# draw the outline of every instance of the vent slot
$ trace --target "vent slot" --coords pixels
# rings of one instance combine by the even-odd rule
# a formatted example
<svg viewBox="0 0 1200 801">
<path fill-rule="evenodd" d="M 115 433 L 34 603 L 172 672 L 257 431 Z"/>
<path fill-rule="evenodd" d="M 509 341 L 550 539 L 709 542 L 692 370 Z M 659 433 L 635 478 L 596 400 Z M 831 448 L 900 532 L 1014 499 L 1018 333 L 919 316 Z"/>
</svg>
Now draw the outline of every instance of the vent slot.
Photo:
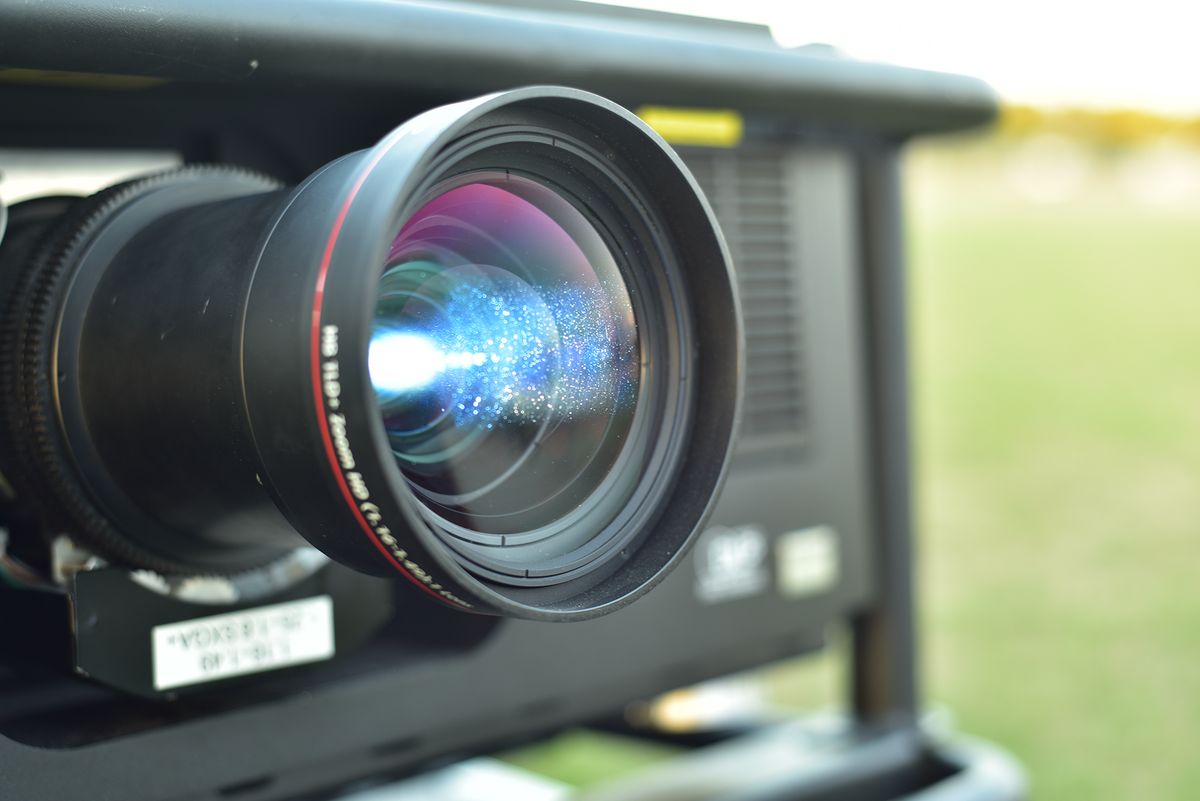
<svg viewBox="0 0 1200 801">
<path fill-rule="evenodd" d="M 805 441 L 807 420 L 803 369 L 798 265 L 795 256 L 793 212 L 787 182 L 786 150 L 766 147 L 744 147 L 738 150 L 688 150 L 681 153 L 709 200 L 723 230 L 731 252 L 740 287 L 747 347 L 746 389 L 740 450 L 744 452 L 795 450 Z"/>
</svg>

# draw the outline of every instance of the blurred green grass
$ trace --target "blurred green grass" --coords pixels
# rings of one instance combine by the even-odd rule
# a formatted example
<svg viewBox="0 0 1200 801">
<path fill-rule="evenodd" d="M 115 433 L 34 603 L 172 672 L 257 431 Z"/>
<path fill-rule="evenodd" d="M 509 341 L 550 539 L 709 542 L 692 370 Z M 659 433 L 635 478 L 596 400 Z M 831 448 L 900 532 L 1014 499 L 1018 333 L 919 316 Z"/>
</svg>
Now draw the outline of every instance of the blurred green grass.
<svg viewBox="0 0 1200 801">
<path fill-rule="evenodd" d="M 596 787 L 670 759 L 680 753 L 680 749 L 669 745 L 582 729 L 573 729 L 544 742 L 505 753 L 499 756 L 506 762 L 518 768 L 580 789 Z"/>
<path fill-rule="evenodd" d="M 1194 799 L 1200 796 L 1200 440 L 1200 208 L 1149 209 L 1110 191 L 1052 206 L 1035 206 L 997 192 L 983 205 L 947 202 L 972 174 L 940 170 L 936 156 L 911 168 L 910 261 L 921 582 L 927 698 L 952 708 L 961 729 L 1001 742 L 1024 762 L 1040 799 Z M 922 202 L 924 188 L 938 183 L 939 202 Z"/>
</svg>

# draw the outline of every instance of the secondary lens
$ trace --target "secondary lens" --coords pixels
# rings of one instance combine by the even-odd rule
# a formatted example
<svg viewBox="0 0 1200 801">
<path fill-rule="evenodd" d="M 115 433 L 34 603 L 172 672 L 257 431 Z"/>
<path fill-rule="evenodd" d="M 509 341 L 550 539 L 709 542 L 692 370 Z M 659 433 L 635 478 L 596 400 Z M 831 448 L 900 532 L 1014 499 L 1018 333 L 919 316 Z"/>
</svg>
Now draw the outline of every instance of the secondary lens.
<svg viewBox="0 0 1200 801">
<path fill-rule="evenodd" d="M 501 172 L 481 171 L 459 176 L 436 186 L 395 237 L 382 275 L 369 354 L 369 371 L 396 463 L 429 515 L 458 540 L 496 546 L 556 538 L 552 551 L 565 552 L 597 533 L 596 519 L 611 518 L 624 505 L 638 478 L 637 464 L 613 477 L 614 467 L 628 447 L 638 405 L 641 370 L 638 330 L 630 297 L 618 263 L 593 224 L 560 193 L 535 180 Z M 589 511 L 592 527 L 572 534 L 571 521 Z"/>
</svg>

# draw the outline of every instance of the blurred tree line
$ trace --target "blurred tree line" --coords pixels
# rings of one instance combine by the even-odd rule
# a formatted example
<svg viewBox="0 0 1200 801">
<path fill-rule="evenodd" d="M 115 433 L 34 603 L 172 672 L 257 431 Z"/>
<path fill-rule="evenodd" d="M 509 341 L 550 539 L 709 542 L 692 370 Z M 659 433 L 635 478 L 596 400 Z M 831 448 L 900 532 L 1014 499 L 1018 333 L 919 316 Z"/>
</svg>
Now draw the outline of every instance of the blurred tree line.
<svg viewBox="0 0 1200 801">
<path fill-rule="evenodd" d="M 1017 139 L 1049 133 L 1086 141 L 1103 148 L 1117 150 L 1139 146 L 1151 141 L 1170 138 L 1200 146 L 1200 117 L 1170 116 L 1149 111 L 1128 109 L 1093 109 L 1073 108 L 1051 109 L 1013 104 L 1003 106 L 995 133 L 1001 137 Z"/>
</svg>

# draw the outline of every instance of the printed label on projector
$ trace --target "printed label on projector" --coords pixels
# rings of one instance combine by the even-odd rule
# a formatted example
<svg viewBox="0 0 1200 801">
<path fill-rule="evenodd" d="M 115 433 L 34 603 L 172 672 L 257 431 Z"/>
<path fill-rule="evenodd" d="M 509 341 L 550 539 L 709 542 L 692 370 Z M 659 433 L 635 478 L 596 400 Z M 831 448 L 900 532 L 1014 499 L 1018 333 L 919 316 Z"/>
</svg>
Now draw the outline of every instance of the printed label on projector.
<svg viewBox="0 0 1200 801">
<path fill-rule="evenodd" d="M 778 588 L 782 595 L 794 598 L 820 594 L 830 590 L 838 583 L 840 572 L 837 531 L 832 526 L 815 526 L 782 534 L 777 541 Z"/>
<path fill-rule="evenodd" d="M 332 600 L 328 595 L 153 627 L 152 632 L 154 686 L 158 691 L 332 658 L 335 653 Z"/>
<path fill-rule="evenodd" d="M 769 575 L 767 564 L 768 540 L 765 530 L 755 524 L 734 527 L 714 526 L 703 533 L 694 549 L 697 581 L 695 586 L 697 598 L 706 603 L 718 603 L 761 593 L 768 587 Z"/>
</svg>

